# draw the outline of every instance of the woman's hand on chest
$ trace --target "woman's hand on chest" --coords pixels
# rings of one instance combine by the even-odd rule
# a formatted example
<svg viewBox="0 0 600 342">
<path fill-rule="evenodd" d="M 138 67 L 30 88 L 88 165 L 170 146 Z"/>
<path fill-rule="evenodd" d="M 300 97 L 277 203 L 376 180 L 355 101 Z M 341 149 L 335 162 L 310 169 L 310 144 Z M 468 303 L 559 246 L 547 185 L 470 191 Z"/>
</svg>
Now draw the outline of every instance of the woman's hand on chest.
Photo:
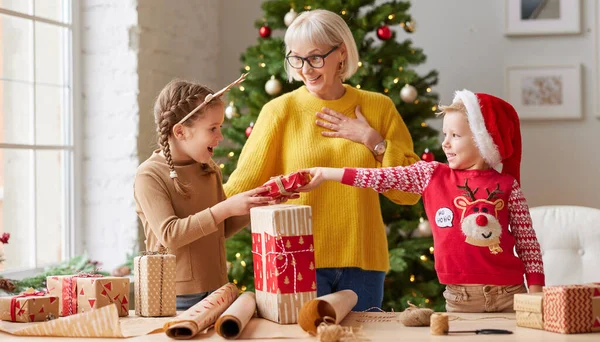
<svg viewBox="0 0 600 342">
<path fill-rule="evenodd" d="M 359 105 L 355 107 L 356 120 L 347 116 L 328 108 L 323 108 L 321 112 L 316 113 L 317 118 L 316 125 L 328 129 L 320 134 L 326 137 L 344 138 L 351 141 L 365 145 L 372 150 L 373 146 L 382 141 L 383 137 L 377 130 L 373 129 L 362 113 Z"/>
</svg>

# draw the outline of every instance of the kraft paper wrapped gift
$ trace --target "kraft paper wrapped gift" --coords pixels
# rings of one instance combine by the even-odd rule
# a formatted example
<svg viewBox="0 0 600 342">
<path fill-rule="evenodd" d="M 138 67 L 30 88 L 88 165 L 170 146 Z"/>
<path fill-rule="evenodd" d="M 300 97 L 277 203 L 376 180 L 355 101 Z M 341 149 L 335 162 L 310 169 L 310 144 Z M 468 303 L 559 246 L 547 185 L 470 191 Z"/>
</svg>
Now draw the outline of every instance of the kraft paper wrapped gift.
<svg viewBox="0 0 600 342">
<path fill-rule="evenodd" d="M 96 274 L 77 274 L 79 275 L 57 276 L 51 276 L 47 277 L 47 284 L 48 292 L 59 297 L 59 310 L 60 316 L 68 316 L 73 314 L 87 312 L 107 305 L 114 304 L 116 305 L 120 317 L 128 316 L 129 312 L 129 299 L 128 299 L 130 283 L 129 279 L 124 277 L 106 277 Z"/>
<path fill-rule="evenodd" d="M 544 296 L 543 308 L 544 314 L 544 330 L 567 334 L 578 333 L 600 332 L 600 284 L 587 284 L 585 285 L 573 285 L 545 287 L 543 290 Z"/>
<path fill-rule="evenodd" d="M 16 296 L 6 297 L 0 297 L 0 320 L 15 322 L 38 322 L 59 317 L 58 297 L 50 295 L 44 292 L 28 291 Z"/>
<path fill-rule="evenodd" d="M 529 293 L 515 294 L 514 299 L 514 309 L 516 312 L 516 318 L 517 326 L 544 330 L 543 313 L 543 293 Z"/>
<path fill-rule="evenodd" d="M 135 280 L 134 284 L 135 300 L 135 311 L 137 316 L 153 317 L 172 316 L 176 316 L 176 295 L 175 288 L 176 266 L 176 259 L 175 255 L 157 252 L 146 252 L 145 255 L 139 256 L 134 258 L 134 270 Z"/>
<path fill-rule="evenodd" d="M 316 298 L 316 274 L 312 230 L 311 207 L 303 205 L 273 205 L 269 206 L 252 208 L 250 213 L 251 217 L 253 257 L 257 308 L 260 316 L 280 324 L 292 324 L 297 323 L 299 309 L 307 302 Z"/>
</svg>

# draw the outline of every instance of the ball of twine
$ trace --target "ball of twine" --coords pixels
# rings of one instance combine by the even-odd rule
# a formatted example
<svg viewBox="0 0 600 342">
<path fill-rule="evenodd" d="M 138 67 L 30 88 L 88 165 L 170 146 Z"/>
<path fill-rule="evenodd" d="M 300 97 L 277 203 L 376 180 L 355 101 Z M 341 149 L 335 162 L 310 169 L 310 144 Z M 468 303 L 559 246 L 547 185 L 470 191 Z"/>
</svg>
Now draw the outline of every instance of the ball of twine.
<svg viewBox="0 0 600 342">
<path fill-rule="evenodd" d="M 435 313 L 431 315 L 430 331 L 431 335 L 445 335 L 448 333 L 449 329 L 449 318 L 447 314 L 435 314 Z"/>
<path fill-rule="evenodd" d="M 430 326 L 430 318 L 434 311 L 430 309 L 426 308 L 419 308 L 408 301 L 409 307 L 402 312 L 399 316 L 399 320 L 403 325 L 411 327 L 420 326 Z"/>
</svg>

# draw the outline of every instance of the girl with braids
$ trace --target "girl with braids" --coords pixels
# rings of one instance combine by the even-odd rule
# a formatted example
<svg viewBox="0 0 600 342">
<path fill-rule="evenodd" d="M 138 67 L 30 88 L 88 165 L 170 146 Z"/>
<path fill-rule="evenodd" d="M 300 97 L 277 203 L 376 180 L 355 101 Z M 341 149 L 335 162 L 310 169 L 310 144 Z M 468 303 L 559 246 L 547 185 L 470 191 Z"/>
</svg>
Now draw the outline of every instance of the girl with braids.
<svg viewBox="0 0 600 342">
<path fill-rule="evenodd" d="M 223 192 L 220 168 L 212 161 L 213 150 L 223 139 L 220 128 L 224 118 L 224 104 L 217 98 L 234 85 L 242 81 L 242 76 L 238 81 L 217 93 L 202 85 L 179 80 L 172 81 L 160 93 L 155 103 L 154 112 L 160 149 L 138 167 L 135 179 L 134 190 L 136 209 L 144 229 L 146 250 L 151 251 L 162 245 L 176 255 L 176 280 L 177 310 L 184 310 L 192 306 L 228 281 L 225 252 L 225 239 L 233 235 L 249 223 L 249 208 L 269 204 L 269 197 L 254 196 L 267 189 L 257 188 L 227 198 Z"/>
</svg>

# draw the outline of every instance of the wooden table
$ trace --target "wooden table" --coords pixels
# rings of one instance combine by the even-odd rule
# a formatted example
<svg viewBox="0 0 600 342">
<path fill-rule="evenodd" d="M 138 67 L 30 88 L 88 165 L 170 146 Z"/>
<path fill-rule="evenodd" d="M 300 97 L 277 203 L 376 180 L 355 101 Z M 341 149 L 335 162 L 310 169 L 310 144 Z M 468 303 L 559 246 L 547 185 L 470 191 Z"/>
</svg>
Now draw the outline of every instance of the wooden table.
<svg viewBox="0 0 600 342">
<path fill-rule="evenodd" d="M 578 334 L 564 335 L 540 330 L 517 327 L 514 314 L 450 314 L 450 330 L 472 330 L 489 328 L 496 329 L 505 329 L 513 331 L 513 335 L 496 335 L 454 334 L 446 336 L 431 336 L 429 327 L 406 327 L 398 322 L 363 322 L 360 313 L 351 313 L 342 324 L 347 325 L 362 325 L 363 335 L 371 341 L 441 341 L 449 339 L 456 342 L 471 341 L 495 341 L 499 342 L 510 341 L 542 342 L 565 341 L 600 341 L 600 333 L 588 334 Z M 309 336 L 296 325 L 279 325 L 265 320 L 254 318 L 250 323 L 249 328 L 262 330 L 261 334 L 271 334 L 256 340 L 267 341 L 288 341 L 292 339 L 296 341 L 318 341 L 317 339 Z M 37 337 L 19 337 L 0 332 L 0 341 L 49 341 L 68 340 L 65 338 Z M 174 341 L 162 333 L 129 338 L 128 341 Z M 226 341 L 211 330 L 208 334 L 196 336 L 193 340 L 220 341 Z M 95 339 L 69 338 L 68 341 L 114 341 L 116 339 Z M 283 336 L 288 338 L 275 338 Z M 386 317 L 390 317 L 388 312 Z"/>
</svg>

